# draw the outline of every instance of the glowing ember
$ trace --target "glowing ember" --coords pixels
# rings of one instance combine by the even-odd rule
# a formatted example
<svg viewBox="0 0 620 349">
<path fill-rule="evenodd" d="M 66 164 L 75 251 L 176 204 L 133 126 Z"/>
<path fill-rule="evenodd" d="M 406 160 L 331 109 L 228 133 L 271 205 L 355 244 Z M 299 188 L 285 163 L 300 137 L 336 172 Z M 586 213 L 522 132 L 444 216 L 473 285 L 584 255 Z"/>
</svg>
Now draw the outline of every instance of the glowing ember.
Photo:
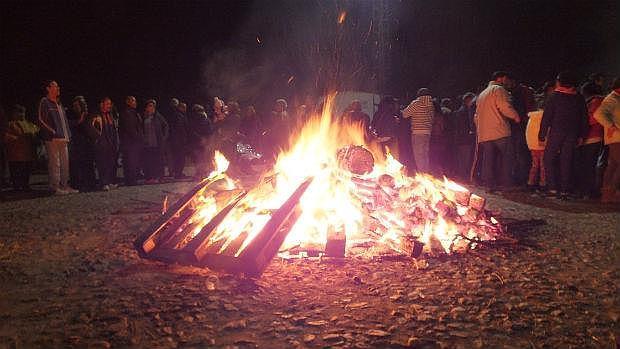
<svg viewBox="0 0 620 349">
<path fill-rule="evenodd" d="M 447 179 L 439 180 L 425 174 L 418 174 L 414 177 L 407 176 L 402 165 L 387 152 L 386 156 L 377 144 L 366 144 L 362 124 L 347 124 L 333 119 L 330 112 L 332 99 L 327 98 L 324 115 L 317 115 L 310 119 L 298 133 L 291 137 L 289 150 L 279 154 L 272 172 L 247 194 L 217 226 L 208 239 L 209 252 L 238 257 L 263 228 L 273 214 L 308 177 L 314 178 L 299 202 L 301 213 L 292 227 L 281 249 L 285 251 L 318 249 L 324 250 L 329 236 L 346 236 L 346 254 L 351 255 L 364 255 L 369 256 L 390 253 L 410 254 L 412 240 L 424 243 L 427 252 L 446 253 L 473 247 L 477 241 L 493 240 L 501 230 L 498 222 L 484 211 L 484 199 L 471 194 L 467 188 Z M 211 196 L 201 198 L 197 212 L 193 217 L 193 237 L 222 209 Z M 220 176 L 227 181 L 227 190 L 234 189 L 234 182 L 224 174 L 229 162 L 217 151 L 215 157 L 216 168 L 208 178 L 213 179 Z M 350 172 L 351 168 L 366 168 L 372 171 L 356 171 Z M 362 163 L 355 166 L 355 152 Z"/>
</svg>

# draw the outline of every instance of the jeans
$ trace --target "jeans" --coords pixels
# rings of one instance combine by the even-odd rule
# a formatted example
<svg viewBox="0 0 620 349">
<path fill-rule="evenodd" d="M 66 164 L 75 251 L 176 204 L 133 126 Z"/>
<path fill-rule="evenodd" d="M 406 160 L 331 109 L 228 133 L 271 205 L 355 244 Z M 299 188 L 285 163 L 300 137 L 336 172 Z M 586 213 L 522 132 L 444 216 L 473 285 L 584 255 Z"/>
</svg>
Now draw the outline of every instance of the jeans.
<svg viewBox="0 0 620 349">
<path fill-rule="evenodd" d="M 58 139 L 53 139 L 53 140 L 45 142 L 45 145 L 48 157 L 48 167 L 49 185 L 52 190 L 55 190 L 67 187 L 69 176 L 69 174 L 68 142 Z"/>
<path fill-rule="evenodd" d="M 613 143 L 608 145 L 609 150 L 608 157 L 608 162 L 607 167 L 605 170 L 603 182 L 603 188 L 616 191 L 620 190 L 620 143 Z"/>
<path fill-rule="evenodd" d="M 472 164 L 474 152 L 474 144 L 461 144 L 456 146 L 455 165 L 455 172 L 457 177 L 464 180 L 469 180 Z"/>
<path fill-rule="evenodd" d="M 412 146 L 414 158 L 415 163 L 417 172 L 421 172 L 428 173 L 430 169 L 429 166 L 429 153 L 430 135 L 414 134 L 412 137 Z"/>
<path fill-rule="evenodd" d="M 575 184 L 578 194 L 582 195 L 593 196 L 597 194 L 599 188 L 596 187 L 596 171 L 597 161 L 602 148 L 601 141 L 595 143 L 580 145 L 582 146 L 577 147 L 576 151 L 574 164 Z"/>
<path fill-rule="evenodd" d="M 544 163 L 548 185 L 552 189 L 558 190 L 563 193 L 568 193 L 570 190 L 572 170 L 572 163 L 576 145 L 576 139 L 571 137 L 567 137 L 563 135 L 557 135 L 551 134 L 548 138 L 544 156 Z"/>
<path fill-rule="evenodd" d="M 509 136 L 495 140 L 482 142 L 479 144 L 481 152 L 483 153 L 482 168 L 482 178 L 486 185 L 493 189 L 500 185 L 507 187 L 512 186 L 511 173 L 512 168 L 511 141 Z M 499 174 L 497 173 L 496 169 L 499 169 Z"/>
</svg>

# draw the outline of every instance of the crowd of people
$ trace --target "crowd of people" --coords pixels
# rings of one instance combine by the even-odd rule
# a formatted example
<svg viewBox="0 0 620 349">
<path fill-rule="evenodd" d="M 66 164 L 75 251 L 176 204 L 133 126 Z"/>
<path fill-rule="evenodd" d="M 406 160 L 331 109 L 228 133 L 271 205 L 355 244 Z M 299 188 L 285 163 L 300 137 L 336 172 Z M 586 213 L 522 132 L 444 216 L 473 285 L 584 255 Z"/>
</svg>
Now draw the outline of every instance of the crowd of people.
<svg viewBox="0 0 620 349">
<path fill-rule="evenodd" d="M 354 100 L 340 117 L 344 122 L 361 124 L 369 138 L 384 145 L 412 172 L 422 172 L 452 177 L 488 187 L 490 191 L 527 190 L 539 195 L 566 200 L 573 198 L 599 198 L 604 202 L 620 202 L 620 79 L 614 79 L 608 92 L 603 74 L 594 74 L 584 83 L 570 72 L 563 72 L 536 91 L 507 72 L 494 72 L 488 85 L 476 93 L 468 92 L 455 99 L 436 97 L 429 88 L 420 88 L 415 99 L 406 105 L 391 96 L 383 97 L 372 117 L 363 112 L 361 102 Z M 299 105 L 290 113 L 286 99 L 275 100 L 271 111 L 259 114 L 253 105 L 240 107 L 239 103 L 215 97 L 211 105 L 194 104 L 190 107 L 175 97 L 161 109 L 155 99 L 148 99 L 139 107 L 135 96 L 127 96 L 119 113 L 109 97 L 102 98 L 93 112 L 83 96 L 75 96 L 67 109 L 60 101 L 60 85 L 55 81 L 47 81 L 34 118 L 27 118 L 25 107 L 14 105 L 7 121 L 1 124 L 2 164 L 8 162 L 11 183 L 16 190 L 29 190 L 29 180 L 39 144 L 45 149 L 50 190 L 59 195 L 97 190 L 111 191 L 121 183 L 128 186 L 159 183 L 167 176 L 176 179 L 185 179 L 186 159 L 193 160 L 196 178 L 202 178 L 210 171 L 212 151 L 231 147 L 241 137 L 267 155 L 275 155 L 285 144 L 296 125 L 301 124 L 316 105 Z M 122 181 L 117 175 L 122 167 Z"/>
</svg>

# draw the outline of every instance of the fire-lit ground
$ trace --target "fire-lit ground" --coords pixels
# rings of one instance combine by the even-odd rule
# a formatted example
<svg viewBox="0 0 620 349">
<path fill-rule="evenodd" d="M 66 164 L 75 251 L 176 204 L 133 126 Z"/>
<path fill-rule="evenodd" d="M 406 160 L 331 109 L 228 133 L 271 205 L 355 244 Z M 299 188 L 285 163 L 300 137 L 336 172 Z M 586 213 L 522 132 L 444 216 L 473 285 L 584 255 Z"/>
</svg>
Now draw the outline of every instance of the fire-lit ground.
<svg viewBox="0 0 620 349">
<path fill-rule="evenodd" d="M 0 203 L 0 348 L 61 347 L 263 347 L 383 347 L 586 348 L 613 348 L 620 331 L 619 273 L 618 269 L 620 216 L 591 204 L 556 204 L 551 208 L 538 207 L 486 194 L 491 208 L 502 208 L 502 216 L 524 219 L 541 218 L 548 222 L 530 233 L 516 246 L 477 249 L 469 253 L 420 263 L 392 261 L 372 262 L 350 259 L 339 264 L 314 260 L 288 262 L 274 261 L 257 282 L 241 281 L 232 277 L 190 267 L 171 266 L 139 258 L 132 245 L 137 234 L 145 229 L 160 210 L 159 204 L 167 194 L 171 200 L 187 190 L 191 183 L 174 183 L 162 185 L 123 188 L 107 193 L 94 193 Z"/>
</svg>

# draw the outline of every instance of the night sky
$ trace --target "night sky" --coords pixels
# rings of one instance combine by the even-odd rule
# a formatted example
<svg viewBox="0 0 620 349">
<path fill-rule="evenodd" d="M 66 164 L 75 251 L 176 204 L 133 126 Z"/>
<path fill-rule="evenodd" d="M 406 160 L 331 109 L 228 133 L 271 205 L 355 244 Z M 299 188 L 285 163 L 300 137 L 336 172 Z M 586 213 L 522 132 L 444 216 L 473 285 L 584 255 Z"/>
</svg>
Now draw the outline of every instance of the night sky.
<svg viewBox="0 0 620 349">
<path fill-rule="evenodd" d="M 19 102 L 32 109 L 39 95 L 40 81 L 53 78 L 62 85 L 62 99 L 66 105 L 75 94 L 86 95 L 90 101 L 108 94 L 117 100 L 128 93 L 142 98 L 178 96 L 191 102 L 207 103 L 209 96 L 219 95 L 261 105 L 272 98 L 284 96 L 293 100 L 300 95 L 321 95 L 326 88 L 353 89 L 392 94 L 406 98 L 421 86 L 429 86 L 440 95 L 453 96 L 479 87 L 493 70 L 505 69 L 515 72 L 520 79 L 536 87 L 563 69 L 575 70 L 584 76 L 593 71 L 602 71 L 612 76 L 620 73 L 620 25 L 618 1 L 339 1 L 332 0 L 281 1 L 70 1 L 3 1 L 0 5 L 0 101 L 4 106 Z M 342 24 L 338 24 L 338 15 L 344 11 L 348 14 Z"/>
</svg>

